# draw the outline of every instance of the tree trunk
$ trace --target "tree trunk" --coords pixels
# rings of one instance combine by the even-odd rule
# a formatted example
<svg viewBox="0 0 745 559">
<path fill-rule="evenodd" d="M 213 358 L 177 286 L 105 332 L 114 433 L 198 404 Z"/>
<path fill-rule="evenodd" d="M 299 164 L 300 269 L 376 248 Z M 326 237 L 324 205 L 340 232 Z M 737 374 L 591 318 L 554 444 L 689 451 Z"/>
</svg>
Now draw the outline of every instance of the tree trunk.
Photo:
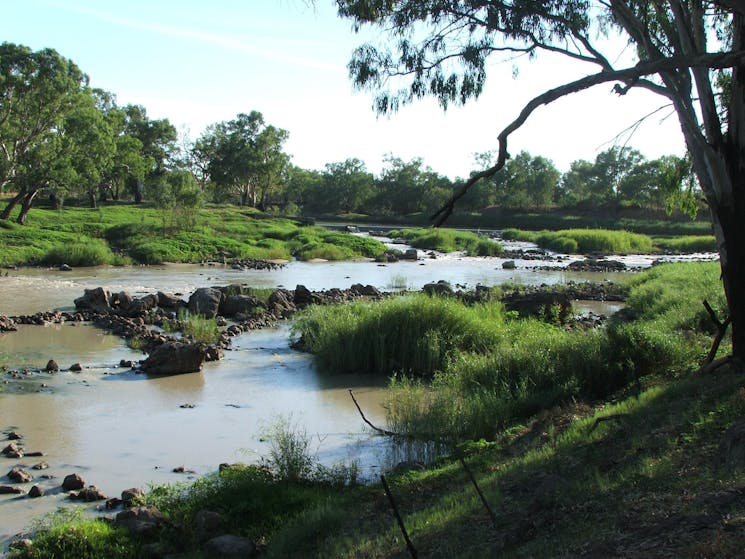
<svg viewBox="0 0 745 559">
<path fill-rule="evenodd" d="M 39 191 L 37 188 L 31 191 L 24 194 L 22 203 L 21 210 L 17 219 L 17 223 L 21 225 L 25 225 L 28 212 L 30 210 L 34 200 Z"/>
<path fill-rule="evenodd" d="M 90 189 L 88 193 L 89 203 L 89 207 L 93 209 L 97 208 L 97 203 L 94 189 Z"/>
<path fill-rule="evenodd" d="M 12 212 L 15 207 L 21 200 L 26 194 L 24 191 L 20 191 L 14 198 L 9 201 L 4 209 L 0 215 L 0 219 L 9 219 Z"/>
</svg>

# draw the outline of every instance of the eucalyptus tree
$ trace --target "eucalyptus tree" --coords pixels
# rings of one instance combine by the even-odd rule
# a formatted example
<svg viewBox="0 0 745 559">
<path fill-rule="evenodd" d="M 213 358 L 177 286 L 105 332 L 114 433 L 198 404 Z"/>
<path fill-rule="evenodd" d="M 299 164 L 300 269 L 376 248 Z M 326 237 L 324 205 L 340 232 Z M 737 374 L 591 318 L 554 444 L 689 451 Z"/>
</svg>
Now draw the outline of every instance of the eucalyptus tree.
<svg viewBox="0 0 745 559">
<path fill-rule="evenodd" d="M 155 163 L 154 159 L 144 152 L 143 142 L 133 135 L 133 127 L 129 125 L 127 113 L 124 108 L 117 105 L 114 95 L 104 90 L 94 89 L 92 93 L 98 107 L 110 130 L 114 144 L 114 152 L 109 166 L 105 169 L 98 187 L 98 198 L 103 202 L 110 198 L 117 202 L 129 181 L 142 181 L 147 173 L 152 170 Z M 91 194 L 89 198 L 90 207 L 96 207 L 96 198 Z"/>
<path fill-rule="evenodd" d="M 377 205 L 379 212 L 386 214 L 407 215 L 417 213 L 433 211 L 446 201 L 452 190 L 448 179 L 439 175 L 429 167 L 424 167 L 422 158 L 417 158 L 407 161 L 389 154 L 384 160 L 385 164 L 380 176 L 376 183 L 378 191 Z"/>
<path fill-rule="evenodd" d="M 547 52 L 563 55 L 588 69 L 585 76 L 550 89 L 528 101 L 513 122 L 498 133 L 498 157 L 494 165 L 471 176 L 434 217 L 436 225 L 448 218 L 457 200 L 478 180 L 495 175 L 508 160 L 508 140 L 539 107 L 602 84 L 614 84 L 614 91 L 621 96 L 634 88 L 642 88 L 657 94 L 672 106 L 678 118 L 694 172 L 710 210 L 719 251 L 723 282 L 731 319 L 733 355 L 741 361 L 745 358 L 745 101 L 745 8 L 740 0 L 462 0 L 337 0 L 339 16 L 351 19 L 357 29 L 370 24 L 391 40 L 381 47 L 366 43 L 356 49 L 348 66 L 355 85 L 377 91 L 375 106 L 380 113 L 395 110 L 400 104 L 433 95 L 444 107 L 480 96 L 487 76 L 488 61 L 521 53 L 533 56 Z M 618 33 L 635 49 L 636 61 L 622 67 L 602 37 Z"/>
<path fill-rule="evenodd" d="M 143 106 L 130 104 L 123 107 L 124 117 L 122 135 L 123 153 L 132 156 L 131 150 L 137 145 L 131 142 L 130 138 L 134 138 L 141 143 L 140 154 L 145 160 L 144 164 L 146 168 L 143 177 L 138 176 L 139 170 L 127 174 L 127 182 L 135 202 L 141 202 L 144 195 L 142 188 L 142 180 L 156 188 L 160 180 L 172 166 L 172 159 L 177 151 L 178 132 L 168 119 L 152 119 L 148 117 L 146 110 Z"/>
<path fill-rule="evenodd" d="M 283 152 L 283 146 L 289 135 L 285 130 L 266 124 L 263 115 L 256 110 L 248 114 L 241 113 L 233 120 L 210 125 L 195 144 L 194 153 L 205 165 L 213 191 L 213 199 L 218 202 L 228 199 L 235 194 L 239 195 L 241 205 L 261 206 L 266 204 L 269 194 L 279 186 L 289 163 L 289 156 Z"/>
<path fill-rule="evenodd" d="M 0 192 L 10 188 L 17 193 L 0 213 L 0 218 L 7 220 L 17 204 L 22 203 L 27 211 L 38 192 L 40 171 L 53 167 L 54 162 L 48 160 L 60 145 L 59 131 L 66 118 L 81 103 L 81 94 L 87 86 L 88 78 L 73 62 L 62 57 L 52 49 L 45 49 L 35 52 L 27 47 L 6 42 L 0 45 Z M 24 221 L 26 215 L 23 211 L 19 221 Z"/>
<path fill-rule="evenodd" d="M 375 191 L 375 180 L 373 174 L 369 172 L 364 162 L 356 158 L 349 158 L 344 161 L 328 163 L 322 173 L 322 181 L 314 199 L 308 200 L 309 207 L 318 211 L 335 214 L 354 213 L 368 213 L 370 201 Z"/>
</svg>

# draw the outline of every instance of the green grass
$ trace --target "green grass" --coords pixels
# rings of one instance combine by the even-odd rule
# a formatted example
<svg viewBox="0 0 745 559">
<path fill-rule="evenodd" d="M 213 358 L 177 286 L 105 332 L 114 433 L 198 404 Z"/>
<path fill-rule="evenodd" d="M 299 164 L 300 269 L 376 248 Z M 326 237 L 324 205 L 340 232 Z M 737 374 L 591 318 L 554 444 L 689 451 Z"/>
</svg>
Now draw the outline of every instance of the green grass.
<svg viewBox="0 0 745 559">
<path fill-rule="evenodd" d="M 412 246 L 427 250 L 435 250 L 441 252 L 465 251 L 471 256 L 497 256 L 503 252 L 503 247 L 498 243 L 490 240 L 474 233 L 442 228 L 429 228 L 427 229 L 400 229 L 390 231 L 389 236 L 393 238 L 402 238 Z"/>
<path fill-rule="evenodd" d="M 33 528 L 36 533 L 31 546 L 18 546 L 10 548 L 11 559 L 39 559 L 58 558 L 101 559 L 105 557 L 113 559 L 134 559 L 140 557 L 138 544 L 130 539 L 124 530 L 115 528 L 111 524 L 98 520 L 86 519 L 80 509 L 61 509 L 42 518 Z"/>
</svg>

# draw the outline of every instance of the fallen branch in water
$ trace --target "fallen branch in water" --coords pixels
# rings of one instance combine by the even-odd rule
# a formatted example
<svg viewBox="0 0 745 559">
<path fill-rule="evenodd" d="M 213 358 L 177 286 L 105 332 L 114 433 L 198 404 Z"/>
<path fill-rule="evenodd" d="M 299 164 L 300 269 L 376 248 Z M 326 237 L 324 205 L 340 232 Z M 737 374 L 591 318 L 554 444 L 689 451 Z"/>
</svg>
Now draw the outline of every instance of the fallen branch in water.
<svg viewBox="0 0 745 559">
<path fill-rule="evenodd" d="M 403 435 L 377 427 L 373 423 L 368 420 L 364 414 L 353 393 L 352 389 L 347 389 L 363 421 L 367 424 L 373 429 L 381 434 L 388 436 L 397 437 L 403 437 Z"/>
</svg>

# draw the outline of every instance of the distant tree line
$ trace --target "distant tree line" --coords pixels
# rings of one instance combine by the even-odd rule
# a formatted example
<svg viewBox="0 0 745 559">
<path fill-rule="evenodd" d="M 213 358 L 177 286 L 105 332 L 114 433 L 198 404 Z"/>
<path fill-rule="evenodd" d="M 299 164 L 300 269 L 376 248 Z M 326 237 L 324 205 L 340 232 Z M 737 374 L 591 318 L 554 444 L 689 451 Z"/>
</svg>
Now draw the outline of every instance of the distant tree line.
<svg viewBox="0 0 745 559">
<path fill-rule="evenodd" d="M 261 112 L 240 113 L 233 120 L 211 124 L 195 141 L 180 136 L 168 119 L 149 119 L 144 107 L 137 105 L 118 106 L 114 94 L 90 87 L 88 77 L 73 63 L 49 48 L 34 52 L 24 46 L 4 42 L 0 47 L 0 192 L 8 197 L 0 216 L 8 220 L 18 207 L 17 221 L 22 224 L 37 197 L 45 196 L 54 207 L 61 207 L 66 199 L 76 199 L 92 206 L 116 200 L 148 201 L 189 221 L 190 210 L 208 202 L 238 204 L 292 215 L 365 214 L 381 216 L 427 214 L 440 208 L 462 181 L 437 174 L 418 158 L 406 161 L 391 155 L 385 157 L 383 171 L 377 176 L 368 171 L 364 162 L 354 158 L 327 164 L 323 170 L 309 170 L 294 166 L 284 147 L 290 133 L 266 122 Z M 594 161 L 577 160 L 563 175 L 549 159 L 523 151 L 515 155 L 493 179 L 476 184 L 463 201 L 461 210 L 476 211 L 495 206 L 514 209 L 572 208 L 590 210 L 632 207 L 657 210 L 682 201 L 684 180 L 691 180 L 690 167 L 686 159 L 670 155 L 650 161 L 631 147 L 613 147 L 598 154 Z M 475 155 L 475 168 L 489 166 L 495 154 L 489 152 Z"/>
</svg>

